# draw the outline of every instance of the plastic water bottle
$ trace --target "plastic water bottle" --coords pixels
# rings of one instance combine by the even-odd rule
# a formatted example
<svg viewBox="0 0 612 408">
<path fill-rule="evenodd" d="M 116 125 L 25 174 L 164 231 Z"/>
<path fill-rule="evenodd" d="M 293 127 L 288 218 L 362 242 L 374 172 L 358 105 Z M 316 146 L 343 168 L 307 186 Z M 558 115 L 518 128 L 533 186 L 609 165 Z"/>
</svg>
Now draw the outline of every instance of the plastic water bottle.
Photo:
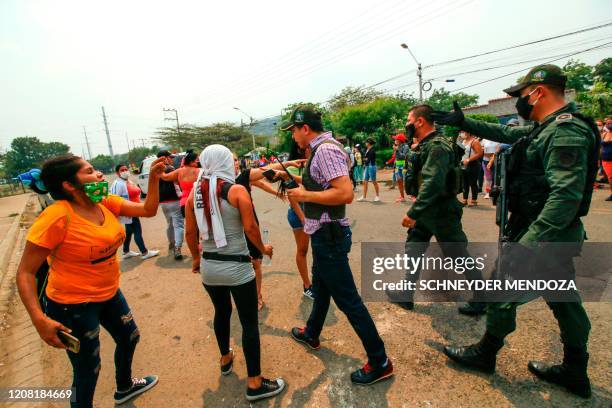
<svg viewBox="0 0 612 408">
<path fill-rule="evenodd" d="M 268 245 L 269 243 L 269 230 L 265 227 L 262 232 L 262 240 L 264 245 Z M 272 261 L 270 256 L 264 254 L 263 257 L 262 264 L 266 266 L 267 266 L 271 265 Z"/>
</svg>

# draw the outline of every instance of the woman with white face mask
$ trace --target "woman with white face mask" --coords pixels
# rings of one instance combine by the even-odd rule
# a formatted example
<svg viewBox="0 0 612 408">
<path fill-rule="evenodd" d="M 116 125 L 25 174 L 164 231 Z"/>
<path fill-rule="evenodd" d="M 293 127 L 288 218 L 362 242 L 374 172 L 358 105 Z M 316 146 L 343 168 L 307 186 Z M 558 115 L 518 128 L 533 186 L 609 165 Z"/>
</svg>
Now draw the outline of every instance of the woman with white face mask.
<svg viewBox="0 0 612 408">
<path fill-rule="evenodd" d="M 149 250 L 147 249 L 142 236 L 142 229 L 139 217 L 125 217 L 121 216 L 119 221 L 125 226 L 126 234 L 126 238 L 123 244 L 123 249 L 122 260 L 140 255 L 141 259 L 145 260 L 157 256 L 160 250 Z M 117 177 L 110 188 L 110 193 L 121 197 L 127 200 L 138 203 L 140 202 L 141 189 L 137 184 L 133 183 L 129 180 L 129 172 L 128 167 L 124 164 L 118 164 L 115 168 Z M 134 239 L 140 251 L 140 254 L 129 249 L 132 236 L 134 236 Z"/>
</svg>

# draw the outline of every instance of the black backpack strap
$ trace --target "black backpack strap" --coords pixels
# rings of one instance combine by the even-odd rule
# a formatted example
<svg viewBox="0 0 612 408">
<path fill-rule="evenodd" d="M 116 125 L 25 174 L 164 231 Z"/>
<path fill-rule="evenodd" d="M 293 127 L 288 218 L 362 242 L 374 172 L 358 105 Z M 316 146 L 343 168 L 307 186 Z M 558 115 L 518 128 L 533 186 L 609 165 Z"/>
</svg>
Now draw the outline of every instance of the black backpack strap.
<svg viewBox="0 0 612 408">
<path fill-rule="evenodd" d="M 221 186 L 221 198 L 229 202 L 228 197 L 229 191 L 234 184 L 230 183 L 224 181 L 222 185 Z"/>
</svg>

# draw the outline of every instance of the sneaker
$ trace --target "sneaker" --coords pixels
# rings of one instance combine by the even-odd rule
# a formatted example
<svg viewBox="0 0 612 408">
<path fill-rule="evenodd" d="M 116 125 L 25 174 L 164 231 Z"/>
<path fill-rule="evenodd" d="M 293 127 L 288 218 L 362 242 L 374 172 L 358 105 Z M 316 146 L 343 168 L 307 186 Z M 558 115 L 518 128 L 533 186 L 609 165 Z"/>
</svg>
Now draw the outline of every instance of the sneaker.
<svg viewBox="0 0 612 408">
<path fill-rule="evenodd" d="M 310 287 L 306 288 L 303 289 L 303 295 L 308 298 L 312 300 L 314 300 L 315 295 L 314 294 L 313 290 L 311 285 Z"/>
<path fill-rule="evenodd" d="M 359 202 L 362 202 L 366 199 L 364 198 L 366 197 L 362 196 L 356 200 Z"/>
<path fill-rule="evenodd" d="M 612 194 L 607 198 L 604 200 L 606 201 L 609 202 L 607 201 L 612 201 Z"/>
<path fill-rule="evenodd" d="M 140 257 L 142 258 L 140 259 L 145 260 L 156 256 L 160 253 L 159 252 L 158 250 L 148 250 L 148 252 Z"/>
<path fill-rule="evenodd" d="M 154 375 L 150 375 L 143 378 L 132 378 L 132 385 L 130 389 L 126 391 L 116 391 L 114 394 L 114 399 L 116 404 L 122 404 L 135 397 L 138 395 L 143 393 L 155 386 L 158 382 L 158 376 Z"/>
<path fill-rule="evenodd" d="M 122 255 L 122 259 L 126 259 L 140 255 L 139 254 L 139 253 L 132 251 L 128 251 L 130 252 L 124 253 Z"/>
<path fill-rule="evenodd" d="M 247 401 L 255 401 L 275 396 L 281 393 L 285 388 L 286 384 L 282 378 L 278 378 L 275 380 L 271 380 L 262 378 L 262 382 L 260 387 L 256 389 L 252 389 L 247 387 L 246 395 Z"/>
<path fill-rule="evenodd" d="M 181 247 L 175 247 L 173 252 L 174 254 L 174 259 L 177 260 L 182 260 L 183 258 L 183 256 L 181 252 Z"/>
<path fill-rule="evenodd" d="M 294 327 L 291 331 L 292 337 L 297 341 L 308 345 L 312 349 L 317 351 L 320 347 L 320 343 L 319 339 L 314 339 L 306 336 L 305 332 L 305 328 Z"/>
<path fill-rule="evenodd" d="M 373 201 L 374 202 L 380 202 L 381 201 L 379 197 L 377 196 L 376 196 Z"/>
<path fill-rule="evenodd" d="M 487 193 L 484 195 L 484 199 L 490 199 L 490 197 L 489 193 Z"/>
<path fill-rule="evenodd" d="M 361 385 L 370 385 L 383 380 L 389 378 L 393 375 L 393 366 L 390 359 L 387 359 L 385 365 L 375 370 L 369 363 L 366 363 L 364 367 L 356 371 L 351 374 L 351 380 L 354 384 Z"/>
<path fill-rule="evenodd" d="M 226 376 L 230 374 L 232 372 L 234 357 L 234 353 L 233 349 L 230 348 L 230 352 L 232 356 L 231 361 L 224 365 L 222 365 L 220 367 L 222 375 Z"/>
</svg>

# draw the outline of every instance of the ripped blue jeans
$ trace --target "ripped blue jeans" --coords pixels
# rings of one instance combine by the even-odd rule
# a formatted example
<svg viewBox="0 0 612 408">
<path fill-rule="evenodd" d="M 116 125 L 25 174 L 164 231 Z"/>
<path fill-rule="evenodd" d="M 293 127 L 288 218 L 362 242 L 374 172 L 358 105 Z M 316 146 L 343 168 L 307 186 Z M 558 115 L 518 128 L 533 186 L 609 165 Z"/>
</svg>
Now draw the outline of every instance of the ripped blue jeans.
<svg viewBox="0 0 612 408">
<path fill-rule="evenodd" d="M 119 289 L 112 298 L 104 302 L 93 302 L 78 304 L 61 304 L 44 297 L 44 302 L 46 313 L 50 318 L 59 322 L 72 330 L 71 334 L 80 340 L 80 351 L 77 355 L 67 350 L 68 356 L 73 368 L 73 381 L 71 386 L 75 388 L 76 400 L 71 403 L 71 407 L 92 407 L 95 389 L 101 366 L 99 333 L 101 325 L 107 330 L 114 340 L 116 344 L 114 357 L 117 389 L 123 391 L 131 388 L 131 365 L 136 346 L 140 338 L 140 334 L 129 307 L 122 293 Z"/>
</svg>

